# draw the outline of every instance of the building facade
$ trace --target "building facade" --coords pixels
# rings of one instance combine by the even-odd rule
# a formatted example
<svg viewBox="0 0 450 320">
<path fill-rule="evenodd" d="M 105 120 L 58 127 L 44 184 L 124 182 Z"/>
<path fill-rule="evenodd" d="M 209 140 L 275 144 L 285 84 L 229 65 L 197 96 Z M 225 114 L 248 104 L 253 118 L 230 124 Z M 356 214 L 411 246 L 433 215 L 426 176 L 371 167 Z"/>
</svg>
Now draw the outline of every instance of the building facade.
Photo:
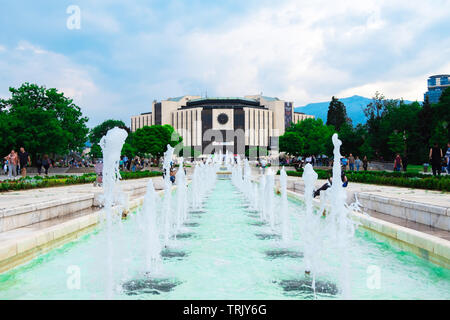
<svg viewBox="0 0 450 320">
<path fill-rule="evenodd" d="M 438 103 L 441 95 L 443 91 L 450 87 L 450 75 L 448 74 L 444 74 L 440 75 L 434 75 L 429 77 L 427 82 L 428 86 L 428 90 L 424 95 L 424 100 L 426 96 L 428 96 L 430 103 Z"/>
<path fill-rule="evenodd" d="M 232 97 L 204 98 L 197 96 L 185 96 L 164 100 L 159 102 L 154 101 L 152 105 L 152 112 L 145 113 L 131 118 L 131 128 L 133 132 L 144 126 L 170 124 L 183 138 L 183 145 L 193 147 L 203 154 L 209 154 L 221 151 L 224 153 L 228 151 L 235 154 L 244 154 L 245 150 L 256 147 L 266 148 L 270 150 L 278 150 L 278 137 L 284 133 L 286 128 L 293 123 L 309 118 L 314 118 L 314 116 L 294 112 L 293 103 L 275 98 L 258 95 L 240 97 Z"/>
</svg>

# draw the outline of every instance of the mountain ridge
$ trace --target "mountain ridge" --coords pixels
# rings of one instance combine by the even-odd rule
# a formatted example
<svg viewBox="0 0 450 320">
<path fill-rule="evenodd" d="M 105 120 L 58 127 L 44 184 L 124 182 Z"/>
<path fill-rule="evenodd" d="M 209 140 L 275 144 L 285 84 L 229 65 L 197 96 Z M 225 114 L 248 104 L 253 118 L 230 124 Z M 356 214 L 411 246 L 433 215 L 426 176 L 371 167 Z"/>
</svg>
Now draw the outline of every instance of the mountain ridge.
<svg viewBox="0 0 450 320">
<path fill-rule="evenodd" d="M 352 95 L 354 96 L 343 98 L 338 98 L 346 107 L 348 117 L 352 119 L 353 125 L 364 124 L 366 120 L 363 110 L 373 99 L 357 95 Z M 295 107 L 295 112 L 302 112 L 306 114 L 313 115 L 317 118 L 321 118 L 325 123 L 327 119 L 328 106 L 331 100 L 330 101 L 322 102 L 310 103 L 304 106 Z M 404 100 L 405 103 L 412 103 L 412 101 Z"/>
</svg>

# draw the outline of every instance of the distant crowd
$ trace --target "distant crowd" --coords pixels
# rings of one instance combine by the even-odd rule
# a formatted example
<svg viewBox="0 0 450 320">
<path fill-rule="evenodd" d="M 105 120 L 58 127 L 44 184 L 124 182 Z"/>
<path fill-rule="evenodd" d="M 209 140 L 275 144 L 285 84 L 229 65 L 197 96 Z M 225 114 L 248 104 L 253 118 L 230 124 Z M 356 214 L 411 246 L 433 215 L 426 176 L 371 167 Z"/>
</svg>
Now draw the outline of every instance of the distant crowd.
<svg viewBox="0 0 450 320">
<path fill-rule="evenodd" d="M 303 166 L 309 163 L 313 166 L 324 167 L 328 167 L 333 166 L 333 159 L 328 158 L 326 155 L 322 155 L 316 156 L 313 155 L 305 157 L 300 156 L 291 158 L 280 158 L 280 166 L 285 166 L 289 165 L 293 166 L 298 170 L 303 168 Z M 341 165 L 343 170 L 358 171 L 362 170 L 367 171 L 369 162 L 367 156 L 364 156 L 362 160 L 358 156 L 354 157 L 352 153 L 348 157 L 344 155 L 340 160 Z"/>
</svg>

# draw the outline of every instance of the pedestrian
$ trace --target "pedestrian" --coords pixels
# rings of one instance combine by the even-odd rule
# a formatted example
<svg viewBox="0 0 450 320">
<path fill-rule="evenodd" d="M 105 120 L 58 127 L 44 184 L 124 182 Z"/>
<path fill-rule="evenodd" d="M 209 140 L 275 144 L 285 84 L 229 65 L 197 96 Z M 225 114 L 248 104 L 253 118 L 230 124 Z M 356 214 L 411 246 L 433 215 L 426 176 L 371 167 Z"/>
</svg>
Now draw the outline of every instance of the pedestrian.
<svg viewBox="0 0 450 320">
<path fill-rule="evenodd" d="M 361 167 L 362 162 L 359 158 L 359 156 L 356 156 L 355 162 L 356 170 L 357 171 L 361 170 L 360 169 L 360 165 Z"/>
<path fill-rule="evenodd" d="M 21 147 L 19 152 L 18 154 L 22 177 L 26 178 L 26 168 L 28 164 L 31 164 L 30 156 L 29 156 L 28 152 L 25 151 L 24 147 Z"/>
<path fill-rule="evenodd" d="M 349 166 L 350 171 L 354 171 L 355 165 L 355 159 L 352 154 L 351 152 L 348 158 Z"/>
<path fill-rule="evenodd" d="M 436 172 L 439 176 L 441 173 L 441 160 L 443 156 L 442 151 L 443 150 L 438 147 L 438 143 L 434 143 L 433 147 L 430 150 L 429 157 L 432 167 L 433 176 L 436 176 Z"/>
<path fill-rule="evenodd" d="M 401 171 L 402 164 L 402 160 L 399 153 L 397 153 L 394 161 L 394 171 Z"/>
<path fill-rule="evenodd" d="M 94 186 L 98 186 L 101 187 L 102 185 L 102 181 L 103 165 L 103 161 L 98 159 L 96 161 L 94 158 L 94 168 L 96 175 L 96 181 L 94 182 Z"/>
<path fill-rule="evenodd" d="M 42 164 L 45 170 L 45 175 L 48 175 L 48 171 L 50 166 L 51 166 L 51 161 L 50 161 L 48 156 L 46 153 L 43 157 L 42 162 Z"/>
<path fill-rule="evenodd" d="M 368 160 L 367 156 L 364 156 L 362 163 L 363 161 L 363 167 L 364 171 L 367 171 L 368 169 Z"/>
<path fill-rule="evenodd" d="M 262 159 L 261 162 L 262 173 L 264 176 L 266 167 L 267 164 L 265 159 Z"/>
<path fill-rule="evenodd" d="M 4 163 L 3 167 L 4 175 L 6 175 L 8 171 L 8 160 L 5 160 Z"/>
<path fill-rule="evenodd" d="M 347 168 L 348 160 L 345 156 L 345 154 L 342 159 L 341 157 L 341 165 L 344 169 L 345 171 Z"/>
<path fill-rule="evenodd" d="M 445 156 L 446 161 L 447 165 L 446 170 L 448 175 L 449 173 L 450 175 L 450 142 L 448 142 L 447 145 L 447 150 Z"/>
<path fill-rule="evenodd" d="M 40 155 L 38 155 L 36 161 L 36 166 L 39 177 L 40 176 L 42 171 L 42 160 Z"/>
<path fill-rule="evenodd" d="M 406 172 L 407 172 L 408 160 L 408 158 L 406 154 L 403 157 L 402 161 L 403 167 L 403 171 Z"/>
<path fill-rule="evenodd" d="M 17 154 L 13 148 L 8 156 L 4 157 L 6 158 L 4 159 L 8 161 L 8 178 L 12 178 L 16 176 L 17 174 L 17 170 L 18 158 Z"/>
<path fill-rule="evenodd" d="M 174 168 L 171 165 L 170 172 L 170 180 L 172 183 L 173 185 L 175 182 L 176 176 L 176 172 Z"/>
</svg>

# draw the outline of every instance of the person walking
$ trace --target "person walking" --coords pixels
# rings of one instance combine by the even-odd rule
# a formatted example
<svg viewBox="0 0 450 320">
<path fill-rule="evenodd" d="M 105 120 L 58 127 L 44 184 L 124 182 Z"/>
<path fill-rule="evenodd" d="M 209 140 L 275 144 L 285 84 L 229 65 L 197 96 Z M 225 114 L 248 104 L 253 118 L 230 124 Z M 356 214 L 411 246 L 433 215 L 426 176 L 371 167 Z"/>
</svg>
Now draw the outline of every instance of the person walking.
<svg viewBox="0 0 450 320">
<path fill-rule="evenodd" d="M 24 147 L 21 147 L 19 152 L 18 154 L 22 177 L 26 178 L 26 170 L 27 164 L 30 164 L 31 162 L 29 154 L 25 151 Z"/>
<path fill-rule="evenodd" d="M 345 169 L 343 170 L 347 170 L 348 160 L 348 158 L 344 155 L 341 159 L 341 166 Z"/>
<path fill-rule="evenodd" d="M 9 155 L 4 158 L 4 159 L 8 161 L 8 178 L 14 178 L 17 174 L 17 170 L 18 158 L 16 153 L 14 149 L 12 149 Z"/>
<path fill-rule="evenodd" d="M 359 171 L 361 166 L 362 162 L 359 158 L 359 156 L 356 156 L 355 164 L 356 168 L 356 171 Z"/>
<path fill-rule="evenodd" d="M 448 142 L 447 145 L 447 150 L 445 155 L 447 166 L 446 168 L 447 174 L 450 174 L 450 142 Z"/>
<path fill-rule="evenodd" d="M 367 156 L 364 156 L 363 161 L 362 159 L 363 165 L 364 172 L 365 171 L 369 170 L 368 169 L 368 160 Z"/>
<path fill-rule="evenodd" d="M 402 160 L 399 153 L 397 153 L 395 158 L 394 161 L 394 171 L 401 171 L 402 164 Z"/>
<path fill-rule="evenodd" d="M 36 161 L 36 166 L 39 177 L 40 176 L 42 171 L 42 160 L 40 155 L 38 155 Z"/>
<path fill-rule="evenodd" d="M 354 171 L 355 167 L 355 159 L 352 154 L 351 152 L 348 158 L 349 166 L 350 171 Z"/>
<path fill-rule="evenodd" d="M 8 169 L 8 160 L 5 160 L 3 166 L 4 175 L 7 175 Z"/>
<path fill-rule="evenodd" d="M 47 154 L 46 153 L 43 157 L 42 162 L 42 164 L 45 170 L 45 175 L 48 175 L 48 171 L 50 166 L 51 166 L 51 162 Z"/>
<path fill-rule="evenodd" d="M 408 159 L 407 155 L 404 155 L 402 161 L 402 167 L 404 172 L 407 172 L 408 160 Z"/>
<path fill-rule="evenodd" d="M 436 176 L 436 172 L 439 176 L 441 173 L 441 160 L 443 156 L 442 151 L 443 150 L 438 147 L 438 143 L 434 143 L 433 147 L 430 150 L 429 157 L 432 167 L 433 176 Z"/>
<path fill-rule="evenodd" d="M 265 172 L 265 171 L 267 163 L 265 159 L 262 159 L 261 162 L 262 173 L 264 176 Z"/>
</svg>

